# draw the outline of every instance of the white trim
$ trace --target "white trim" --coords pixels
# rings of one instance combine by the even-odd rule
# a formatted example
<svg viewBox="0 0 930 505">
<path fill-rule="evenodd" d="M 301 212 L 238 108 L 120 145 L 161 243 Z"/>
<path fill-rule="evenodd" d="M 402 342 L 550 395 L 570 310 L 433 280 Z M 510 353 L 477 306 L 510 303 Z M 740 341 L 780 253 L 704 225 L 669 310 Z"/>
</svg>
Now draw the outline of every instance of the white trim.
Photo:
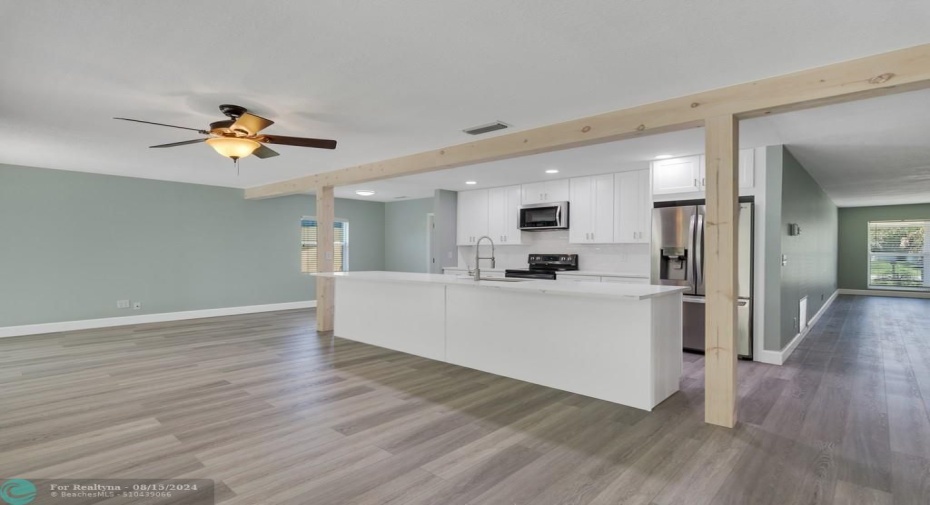
<svg viewBox="0 0 930 505">
<path fill-rule="evenodd" d="M 316 300 L 259 305 L 219 308 L 177 312 L 151 314 L 95 319 L 36 324 L 28 325 L 0 327 L 0 338 L 101 328 L 130 325 L 204 318 L 297 309 L 316 307 Z"/>
<path fill-rule="evenodd" d="M 839 294 L 847 294 L 838 289 L 831 296 L 814 316 L 809 321 L 807 326 L 793 338 L 785 348 L 780 351 L 764 350 L 755 357 L 755 361 L 776 365 L 783 365 L 796 348 L 803 340 Z"/>
<path fill-rule="evenodd" d="M 902 297 L 911 298 L 930 298 L 930 292 L 920 291 L 881 290 L 877 289 L 869 289 L 865 290 L 857 289 L 839 289 L 839 294 L 847 295 L 866 296 Z"/>
</svg>

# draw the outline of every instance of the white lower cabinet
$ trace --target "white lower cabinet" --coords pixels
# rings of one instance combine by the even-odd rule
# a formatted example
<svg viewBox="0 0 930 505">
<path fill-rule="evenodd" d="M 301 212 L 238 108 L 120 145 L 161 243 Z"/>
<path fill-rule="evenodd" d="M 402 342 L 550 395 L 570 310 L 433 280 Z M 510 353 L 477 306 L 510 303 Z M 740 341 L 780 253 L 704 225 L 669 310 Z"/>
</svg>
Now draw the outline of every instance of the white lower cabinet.
<svg viewBox="0 0 930 505">
<path fill-rule="evenodd" d="M 609 277 L 605 276 L 600 278 L 602 282 L 626 283 L 631 284 L 650 284 L 650 279 L 646 278 L 638 277 Z"/>
<path fill-rule="evenodd" d="M 586 275 L 570 274 L 556 273 L 557 277 L 556 280 L 561 281 L 586 282 L 600 282 L 602 278 L 598 276 Z"/>
</svg>

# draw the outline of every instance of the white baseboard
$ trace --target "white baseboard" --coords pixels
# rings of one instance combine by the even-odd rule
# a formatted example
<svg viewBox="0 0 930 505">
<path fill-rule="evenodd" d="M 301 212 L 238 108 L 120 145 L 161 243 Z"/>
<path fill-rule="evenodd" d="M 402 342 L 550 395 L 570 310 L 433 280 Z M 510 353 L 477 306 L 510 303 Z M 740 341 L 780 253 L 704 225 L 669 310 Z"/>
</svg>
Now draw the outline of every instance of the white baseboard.
<svg viewBox="0 0 930 505">
<path fill-rule="evenodd" d="M 0 338 L 101 328 L 130 325 L 225 316 L 244 314 L 316 307 L 316 300 L 259 305 L 232 307 L 165 313 L 71 321 L 15 326 L 0 327 Z"/>
<path fill-rule="evenodd" d="M 783 365 L 796 348 L 803 340 L 836 298 L 844 290 L 836 290 L 827 300 L 817 313 L 811 318 L 806 327 L 793 338 L 785 348 L 780 351 L 764 350 L 758 353 L 754 356 L 754 360 L 759 362 L 776 365 Z"/>
<path fill-rule="evenodd" d="M 869 289 L 865 290 L 855 289 L 839 289 L 839 294 L 846 295 L 869 296 L 897 297 L 918 298 L 930 298 L 930 292 L 916 291 L 883 290 L 875 290 Z"/>
</svg>

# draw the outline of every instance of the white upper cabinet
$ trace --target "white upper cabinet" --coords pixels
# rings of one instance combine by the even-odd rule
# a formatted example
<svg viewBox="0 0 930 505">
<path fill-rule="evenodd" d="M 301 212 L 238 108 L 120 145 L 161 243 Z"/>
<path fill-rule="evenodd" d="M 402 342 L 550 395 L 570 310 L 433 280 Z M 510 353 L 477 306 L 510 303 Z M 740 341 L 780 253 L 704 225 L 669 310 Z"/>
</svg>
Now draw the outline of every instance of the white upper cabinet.
<svg viewBox="0 0 930 505">
<path fill-rule="evenodd" d="M 616 212 L 614 223 L 614 242 L 621 243 L 649 243 L 651 234 L 651 219 L 652 203 L 649 192 L 649 170 L 638 170 L 614 174 L 614 205 Z"/>
<path fill-rule="evenodd" d="M 706 188 L 706 159 L 704 155 L 693 156 L 656 161 L 652 163 L 652 195 L 665 195 L 689 193 L 703 193 Z M 741 190 L 750 190 L 754 188 L 754 149 L 749 149 L 739 150 L 738 161 L 739 181 Z M 688 197 L 700 197 L 695 194 Z"/>
<path fill-rule="evenodd" d="M 519 228 L 519 211 L 521 204 L 521 185 L 488 189 L 488 199 L 489 203 L 488 220 L 489 235 L 496 245 L 516 245 L 521 243 L 521 232 Z"/>
<path fill-rule="evenodd" d="M 569 231 L 569 243 L 610 243 L 614 241 L 614 174 L 606 175 L 575 178 L 570 180 L 569 209 L 570 226 Z"/>
<path fill-rule="evenodd" d="M 700 155 L 655 161 L 652 165 L 652 190 L 653 194 L 670 194 L 700 191 Z"/>
<path fill-rule="evenodd" d="M 522 184 L 522 204 L 526 205 L 550 202 L 568 201 L 570 199 L 569 192 L 569 180 L 565 179 L 526 184 Z"/>
<path fill-rule="evenodd" d="M 474 245 L 480 237 L 489 233 L 489 190 L 474 190 L 458 192 L 457 215 L 457 245 Z"/>
</svg>

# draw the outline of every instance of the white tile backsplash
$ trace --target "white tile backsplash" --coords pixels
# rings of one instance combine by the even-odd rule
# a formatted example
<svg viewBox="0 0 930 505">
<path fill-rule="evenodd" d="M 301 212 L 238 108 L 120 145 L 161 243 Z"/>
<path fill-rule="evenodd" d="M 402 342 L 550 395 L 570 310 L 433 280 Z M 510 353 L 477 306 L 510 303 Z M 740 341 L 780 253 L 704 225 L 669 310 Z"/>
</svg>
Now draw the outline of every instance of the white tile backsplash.
<svg viewBox="0 0 930 505">
<path fill-rule="evenodd" d="M 569 244 L 568 239 L 568 229 L 540 232 L 522 232 L 522 245 L 506 245 L 494 244 L 498 269 L 515 269 L 527 267 L 527 258 L 529 254 L 579 254 L 579 270 L 601 271 L 606 272 L 649 274 L 650 264 L 650 246 L 646 244 Z M 458 268 L 469 268 L 473 267 L 475 251 L 474 246 L 458 246 Z M 482 255 L 487 255 L 488 246 L 486 241 L 482 246 Z M 485 262 L 484 267 L 490 266 Z"/>
</svg>

